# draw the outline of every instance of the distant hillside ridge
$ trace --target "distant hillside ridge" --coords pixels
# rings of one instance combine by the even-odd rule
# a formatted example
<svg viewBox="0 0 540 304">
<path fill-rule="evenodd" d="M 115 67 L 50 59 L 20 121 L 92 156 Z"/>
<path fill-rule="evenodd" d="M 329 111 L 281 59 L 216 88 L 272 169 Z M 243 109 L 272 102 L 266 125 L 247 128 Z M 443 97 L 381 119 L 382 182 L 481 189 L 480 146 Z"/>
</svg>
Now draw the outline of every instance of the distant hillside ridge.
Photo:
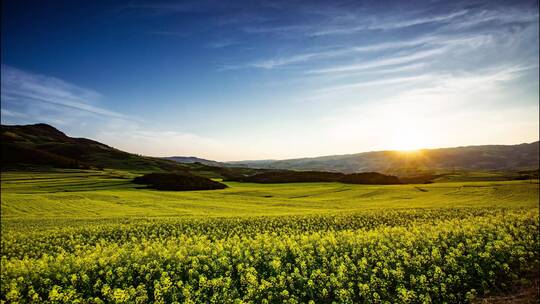
<svg viewBox="0 0 540 304">
<path fill-rule="evenodd" d="M 352 154 L 280 160 L 227 162 L 230 165 L 251 167 L 253 168 L 310 171 L 324 171 L 348 173 L 368 172 L 373 171 L 389 174 L 405 175 L 421 171 L 456 170 L 519 170 L 538 169 L 540 161 L 539 152 L 539 141 L 515 145 L 490 145 L 432 149 L 424 149 L 410 152 L 398 151 L 380 151 Z"/>
</svg>

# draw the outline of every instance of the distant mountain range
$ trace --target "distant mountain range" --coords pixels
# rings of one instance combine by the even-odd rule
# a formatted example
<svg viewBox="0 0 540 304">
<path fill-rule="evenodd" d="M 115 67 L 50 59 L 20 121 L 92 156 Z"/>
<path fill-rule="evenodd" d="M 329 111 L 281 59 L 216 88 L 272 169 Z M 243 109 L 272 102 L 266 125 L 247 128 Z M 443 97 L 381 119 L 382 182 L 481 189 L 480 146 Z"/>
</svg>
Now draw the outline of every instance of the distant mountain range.
<svg viewBox="0 0 540 304">
<path fill-rule="evenodd" d="M 394 151 L 381 151 L 352 154 L 281 160 L 247 161 L 229 162 L 228 165 L 252 167 L 250 168 L 326 171 L 349 173 L 375 171 L 390 174 L 402 175 L 413 174 L 420 171 L 476 170 L 480 171 L 489 170 L 523 170 L 539 168 L 539 141 L 515 145 L 492 145 L 457 147 L 453 148 L 427 149 L 412 152 Z"/>
<path fill-rule="evenodd" d="M 224 163 L 195 157 L 187 157 L 177 156 L 165 158 L 149 157 L 128 153 L 89 139 L 69 137 L 52 126 L 45 124 L 17 126 L 1 126 L 2 168 L 26 168 L 36 166 L 46 166 L 60 168 L 105 168 L 152 172 L 166 172 L 181 171 L 208 177 L 237 177 L 248 176 L 269 170 L 325 171 L 346 173 L 369 172 L 376 172 L 401 176 L 415 175 L 419 172 L 447 172 L 451 170 L 469 170 L 480 171 L 493 170 L 510 171 L 539 169 L 539 142 L 515 145 L 491 145 L 419 150 L 415 152 L 383 151 L 353 154 L 282 160 L 271 160 L 228 162 Z"/>
<path fill-rule="evenodd" d="M 474 171 L 513 171 L 538 169 L 540 161 L 539 142 L 511 145 L 487 145 L 432 149 L 425 149 L 407 152 L 401 151 L 378 151 L 353 154 L 279 160 L 256 160 L 221 162 L 194 157 L 184 157 L 178 156 L 166 158 L 181 163 L 199 163 L 213 166 L 254 168 L 259 169 L 310 171 L 323 171 L 347 173 L 370 172 L 379 172 L 404 176 L 413 175 L 423 172 Z"/>
</svg>

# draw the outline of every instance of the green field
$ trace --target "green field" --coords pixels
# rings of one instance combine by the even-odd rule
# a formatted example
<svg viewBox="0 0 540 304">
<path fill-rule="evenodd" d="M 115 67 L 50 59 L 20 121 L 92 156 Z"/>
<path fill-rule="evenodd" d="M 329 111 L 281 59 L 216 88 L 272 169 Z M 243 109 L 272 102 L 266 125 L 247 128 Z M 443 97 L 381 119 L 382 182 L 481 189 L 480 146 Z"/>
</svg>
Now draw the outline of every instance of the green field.
<svg viewBox="0 0 540 304">
<path fill-rule="evenodd" d="M 98 303 L 107 302 L 130 303 L 309 303 L 463 303 L 485 294 L 503 291 L 517 280 L 527 276 L 539 266 L 538 181 L 494 181 L 450 182 L 416 185 L 355 185 L 336 183 L 276 184 L 255 184 L 227 182 L 228 189 L 207 191 L 173 192 L 139 189 L 129 181 L 135 175 L 122 171 L 97 171 L 64 170 L 44 172 L 3 172 L 1 200 L 2 238 L 2 265 L 1 300 L 5 302 Z"/>
<path fill-rule="evenodd" d="M 130 182 L 133 174 L 120 171 L 64 171 L 42 173 L 10 172 L 2 174 L 2 219 L 21 218 L 69 218 L 91 217 L 106 218 L 110 217 L 203 216 L 252 216 L 317 214 L 339 212 L 351 212 L 371 210 L 422 208 L 460 208 L 464 207 L 533 208 L 538 206 L 538 181 L 528 181 L 454 182 L 419 185 L 355 185 L 335 183 L 255 184 L 228 182 L 229 189 L 210 191 L 168 192 L 154 190 L 138 189 L 139 185 Z"/>
</svg>

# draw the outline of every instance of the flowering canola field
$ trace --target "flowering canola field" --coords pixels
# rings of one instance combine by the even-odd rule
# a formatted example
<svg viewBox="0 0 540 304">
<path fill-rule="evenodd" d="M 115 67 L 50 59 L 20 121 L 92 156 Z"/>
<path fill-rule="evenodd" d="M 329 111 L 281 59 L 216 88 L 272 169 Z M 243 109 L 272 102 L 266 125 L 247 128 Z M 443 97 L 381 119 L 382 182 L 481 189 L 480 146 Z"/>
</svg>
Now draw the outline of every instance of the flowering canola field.
<svg viewBox="0 0 540 304">
<path fill-rule="evenodd" d="M 2 214 L 1 301 L 7 303 L 434 303 L 464 303 L 489 293 L 500 291 L 538 269 L 540 247 L 538 199 L 538 183 L 520 182 L 445 184 L 422 185 L 384 186 L 338 185 L 330 183 L 291 185 L 266 185 L 234 184 L 227 190 L 175 193 L 136 189 L 115 179 L 89 173 L 63 180 L 51 175 L 2 173 Z M 115 212 L 103 208 L 108 203 Z"/>
</svg>

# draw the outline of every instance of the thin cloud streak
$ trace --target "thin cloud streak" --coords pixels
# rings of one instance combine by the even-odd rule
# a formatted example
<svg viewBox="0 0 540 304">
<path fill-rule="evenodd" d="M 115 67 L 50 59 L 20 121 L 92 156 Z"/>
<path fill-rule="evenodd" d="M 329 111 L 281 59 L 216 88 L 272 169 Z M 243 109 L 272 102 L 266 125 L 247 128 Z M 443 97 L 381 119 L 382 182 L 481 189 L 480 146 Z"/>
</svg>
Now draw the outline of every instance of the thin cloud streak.
<svg viewBox="0 0 540 304">
<path fill-rule="evenodd" d="M 270 69 L 281 66 L 313 60 L 323 59 L 341 56 L 351 55 L 353 54 L 365 52 L 370 52 L 416 46 L 426 43 L 434 41 L 434 37 L 427 37 L 409 41 L 391 42 L 382 43 L 378 44 L 344 48 L 328 51 L 307 53 L 274 59 L 266 60 L 250 64 L 251 67 Z"/>
<path fill-rule="evenodd" d="M 377 25 L 369 28 L 371 29 L 393 29 L 406 27 L 423 24 L 429 23 L 440 22 L 445 22 L 464 15 L 468 13 L 468 10 L 463 10 L 445 15 L 441 15 L 429 17 L 420 18 L 392 23 Z"/>
<path fill-rule="evenodd" d="M 392 73 L 409 71 L 416 70 L 426 66 L 426 63 L 417 63 L 413 64 L 395 67 L 394 68 L 380 69 L 374 72 L 381 73 Z"/>
<path fill-rule="evenodd" d="M 330 29 L 323 30 L 312 33 L 309 35 L 315 37 L 319 36 L 334 35 L 339 35 L 352 34 L 360 31 L 371 30 L 387 30 L 403 28 L 418 25 L 429 23 L 440 22 L 446 22 L 457 17 L 467 14 L 468 10 L 463 10 L 445 15 L 440 15 L 415 19 L 398 21 L 386 22 L 382 22 L 369 25 L 364 25 L 347 27 Z"/>
<path fill-rule="evenodd" d="M 532 13 L 528 11 L 524 11 L 508 10 L 503 12 L 499 11 L 482 10 L 482 11 L 473 13 L 468 15 L 459 22 L 451 23 L 444 26 L 444 29 L 449 30 L 462 30 L 467 28 L 471 28 L 485 23 L 494 22 L 500 25 L 504 24 L 519 23 L 525 23 L 538 21 L 539 16 L 538 12 Z"/>
<path fill-rule="evenodd" d="M 444 48 L 435 48 L 407 55 L 388 58 L 368 61 L 357 64 L 346 65 L 342 65 L 334 67 L 307 71 L 306 74 L 329 74 L 364 70 L 382 67 L 402 64 L 415 61 L 444 53 L 446 49 Z"/>
<path fill-rule="evenodd" d="M 428 66 L 427 63 L 420 62 L 416 63 L 409 64 L 399 65 L 395 67 L 375 69 L 376 70 L 366 70 L 354 72 L 343 74 L 339 74 L 329 75 L 327 74 L 317 75 L 310 76 L 316 79 L 331 80 L 335 80 L 353 76 L 366 75 L 370 75 L 374 76 L 377 75 L 394 74 L 398 74 L 402 72 L 406 72 L 417 71 Z"/>
<path fill-rule="evenodd" d="M 362 82 L 358 82 L 350 84 L 342 85 L 321 89 L 318 91 L 322 93 L 326 93 L 340 91 L 353 89 L 370 86 L 386 85 L 395 84 L 407 83 L 411 83 L 419 81 L 429 80 L 435 77 L 430 74 L 424 74 L 420 75 L 407 77 L 394 77 L 378 80 L 366 81 Z"/>
</svg>

